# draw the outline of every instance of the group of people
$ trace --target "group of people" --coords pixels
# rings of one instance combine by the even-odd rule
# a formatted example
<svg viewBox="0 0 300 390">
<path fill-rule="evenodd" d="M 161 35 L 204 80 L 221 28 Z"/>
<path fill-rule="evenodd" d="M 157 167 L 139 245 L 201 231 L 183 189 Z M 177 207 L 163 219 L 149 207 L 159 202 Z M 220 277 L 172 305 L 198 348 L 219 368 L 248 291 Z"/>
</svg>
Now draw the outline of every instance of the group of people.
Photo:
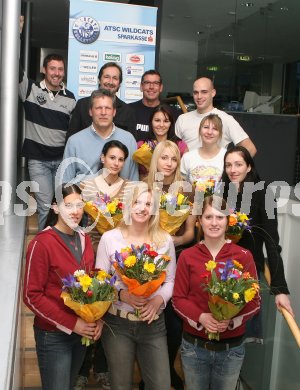
<svg viewBox="0 0 300 390">
<path fill-rule="evenodd" d="M 265 208 L 266 186 L 248 195 L 248 182 L 258 183 L 260 179 L 254 165 L 255 145 L 233 117 L 213 107 L 214 85 L 210 79 L 202 77 L 194 81 L 193 92 L 196 110 L 180 115 L 159 101 L 164 84 L 158 71 L 148 69 L 141 78 L 142 100 L 128 105 L 115 96 L 122 81 L 122 70 L 117 63 L 108 62 L 99 71 L 99 87 L 90 97 L 75 101 L 74 95 L 63 85 L 64 59 L 57 55 L 48 55 L 43 62 L 44 80 L 39 83 L 31 81 L 20 68 L 20 96 L 24 104 L 27 128 L 22 154 L 28 158 L 29 177 L 40 185 L 36 195 L 40 231 L 28 246 L 24 285 L 24 302 L 35 313 L 34 330 L 43 390 L 83 389 L 87 382 L 91 365 L 103 389 L 132 390 L 134 362 L 138 362 L 142 378 L 139 389 L 154 390 L 184 389 L 191 390 L 206 389 L 233 390 L 237 382 L 245 351 L 246 323 L 258 316 L 260 308 L 259 294 L 232 320 L 216 320 L 210 312 L 207 293 L 202 286 L 205 265 L 210 259 L 222 264 L 226 259 L 235 259 L 254 276 L 263 272 L 265 263 L 263 248 L 265 243 L 271 276 L 271 289 L 278 307 L 284 307 L 293 315 L 280 252 L 277 218 L 269 219 Z M 61 297 L 61 278 L 79 269 L 100 268 L 109 273 L 114 273 L 115 252 L 132 245 L 140 245 L 149 244 L 156 252 L 170 256 L 165 282 L 149 297 L 134 296 L 117 274 L 118 298 L 102 319 L 88 324 L 65 306 Z M 215 195 L 205 197 L 195 216 L 191 213 L 173 237 L 161 228 L 156 193 L 184 194 L 193 203 L 198 184 L 209 180 L 215 183 Z M 101 235 L 94 229 L 88 234 L 79 227 L 83 218 L 88 226 L 83 210 L 85 201 L 96 199 L 97 194 L 105 194 L 124 201 L 123 219 L 119 225 Z M 237 245 L 225 238 L 229 219 L 228 207 L 243 211 L 244 198 L 250 199 L 247 215 L 251 220 L 252 232 L 246 231 Z M 156 141 L 149 170 L 139 170 L 132 157 L 137 148 L 149 140 Z M 184 380 L 175 372 L 174 363 L 180 344 Z M 81 343 L 81 335 L 97 341 L 87 354 Z M 220 341 L 209 340 L 206 332 L 220 332 Z M 226 149 L 230 142 L 236 144 L 232 149 Z"/>
</svg>

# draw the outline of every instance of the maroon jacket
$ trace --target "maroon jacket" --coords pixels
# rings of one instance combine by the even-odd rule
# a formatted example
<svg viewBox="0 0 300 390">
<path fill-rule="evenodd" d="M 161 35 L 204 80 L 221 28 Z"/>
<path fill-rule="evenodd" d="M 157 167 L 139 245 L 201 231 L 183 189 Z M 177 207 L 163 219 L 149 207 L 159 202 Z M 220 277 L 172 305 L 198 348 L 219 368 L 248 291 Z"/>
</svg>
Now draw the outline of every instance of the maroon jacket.
<svg viewBox="0 0 300 390">
<path fill-rule="evenodd" d="M 89 237 L 80 231 L 81 244 L 83 253 L 80 265 L 76 260 L 69 249 L 61 238 L 54 230 L 49 227 L 36 235 L 36 237 L 31 241 L 27 250 L 23 297 L 25 303 L 35 314 L 34 324 L 41 329 L 51 331 L 56 331 L 60 330 L 65 332 L 71 334 L 75 326 L 78 317 L 72 310 L 65 306 L 63 300 L 60 296 L 62 289 L 62 283 L 61 279 L 73 273 L 79 269 L 91 270 L 94 266 L 94 253 Z"/>
<path fill-rule="evenodd" d="M 183 327 L 186 332 L 203 338 L 207 338 L 204 327 L 198 322 L 201 314 L 210 312 L 208 305 L 208 293 L 204 290 L 205 279 L 202 275 L 206 272 L 205 263 L 214 258 L 207 248 L 204 243 L 200 242 L 192 247 L 183 251 L 179 258 L 177 266 L 173 296 L 173 306 L 177 313 L 183 318 L 184 322 Z M 236 260 L 244 266 L 244 271 L 248 271 L 252 277 L 257 278 L 256 267 L 251 253 L 243 248 L 229 242 L 224 244 L 214 261 L 219 262 L 223 262 L 229 259 Z M 243 309 L 233 320 L 233 326 L 220 334 L 220 339 L 227 339 L 242 336 L 245 332 L 246 321 L 256 314 L 259 310 L 260 306 L 260 297 L 256 295 L 256 297 L 246 305 Z M 218 275 L 217 267 L 216 270 Z"/>
</svg>

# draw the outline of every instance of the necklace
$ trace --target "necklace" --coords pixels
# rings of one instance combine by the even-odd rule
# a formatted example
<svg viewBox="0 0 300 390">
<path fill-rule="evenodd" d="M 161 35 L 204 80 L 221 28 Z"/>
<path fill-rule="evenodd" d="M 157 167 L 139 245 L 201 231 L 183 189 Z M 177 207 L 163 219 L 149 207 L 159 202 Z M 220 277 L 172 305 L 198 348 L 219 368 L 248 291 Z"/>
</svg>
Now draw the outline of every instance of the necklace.
<svg viewBox="0 0 300 390">
<path fill-rule="evenodd" d="M 116 181 L 117 183 L 117 181 L 119 178 L 119 176 L 117 176 L 117 178 L 112 182 L 111 183 L 107 181 L 105 177 L 103 176 L 104 181 L 106 182 L 108 186 L 109 186 L 113 185 Z"/>
</svg>

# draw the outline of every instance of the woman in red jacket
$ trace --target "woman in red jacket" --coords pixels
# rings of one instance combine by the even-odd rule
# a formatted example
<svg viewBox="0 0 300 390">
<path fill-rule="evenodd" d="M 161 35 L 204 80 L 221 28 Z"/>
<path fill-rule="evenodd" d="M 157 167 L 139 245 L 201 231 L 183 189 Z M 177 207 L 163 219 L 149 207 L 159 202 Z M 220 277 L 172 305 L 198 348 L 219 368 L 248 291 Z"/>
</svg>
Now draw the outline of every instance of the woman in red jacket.
<svg viewBox="0 0 300 390">
<path fill-rule="evenodd" d="M 75 185 L 63 186 L 57 192 L 62 197 L 50 210 L 48 221 L 52 219 L 52 223 L 42 231 L 31 241 L 27 251 L 23 298 L 26 305 L 35 313 L 34 330 L 38 360 L 43 390 L 72 390 L 75 379 L 84 358 L 86 348 L 81 343 L 81 335 L 95 340 L 99 338 L 102 330 L 101 320 L 96 323 L 88 323 L 81 319 L 70 309 L 64 303 L 60 296 L 62 288 L 61 278 L 65 277 L 79 269 L 91 269 L 94 265 L 94 252 L 89 238 L 78 227 L 83 214 L 83 203 L 79 187 Z"/>
<path fill-rule="evenodd" d="M 248 302 L 242 310 L 231 320 L 217 321 L 211 313 L 208 306 L 208 295 L 203 286 L 206 281 L 205 277 L 206 269 L 205 264 L 210 260 L 220 263 L 230 259 L 237 260 L 252 277 L 257 277 L 254 261 L 250 252 L 225 239 L 225 232 L 228 225 L 228 217 L 225 216 L 226 204 L 222 198 L 211 196 L 204 199 L 202 214 L 198 219 L 202 229 L 203 240 L 194 246 L 183 251 L 178 260 L 173 297 L 174 308 L 183 319 L 183 334 L 181 350 L 181 356 L 186 384 L 186 390 L 234 390 L 237 382 L 245 351 L 243 341 L 245 330 L 246 321 L 259 311 L 260 299 L 257 295 L 252 301 Z M 209 341 L 207 332 L 220 333 L 220 340 Z M 217 265 L 216 271 L 217 275 L 219 270 Z"/>
</svg>

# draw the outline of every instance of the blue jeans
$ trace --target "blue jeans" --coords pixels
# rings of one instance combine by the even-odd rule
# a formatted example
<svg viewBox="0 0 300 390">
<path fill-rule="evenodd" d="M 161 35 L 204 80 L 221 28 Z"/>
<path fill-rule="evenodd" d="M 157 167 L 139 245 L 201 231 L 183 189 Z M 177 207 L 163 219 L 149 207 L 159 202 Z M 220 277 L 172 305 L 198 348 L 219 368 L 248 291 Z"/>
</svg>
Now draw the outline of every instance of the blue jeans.
<svg viewBox="0 0 300 390">
<path fill-rule="evenodd" d="M 34 327 L 34 331 L 38 361 L 41 377 L 43 390 L 72 390 L 78 373 L 84 359 L 86 347 L 81 344 L 81 336 L 74 333 L 70 335 L 60 331 L 54 332 L 50 332 Z"/>
<path fill-rule="evenodd" d="M 170 378 L 165 323 L 164 316 L 162 313 L 158 319 L 149 324 L 142 321 L 132 321 L 107 313 L 103 319 L 108 325 L 103 327 L 103 333 L 101 338 L 108 364 L 111 380 L 111 390 L 132 390 L 133 384 L 133 375 L 135 358 L 137 359 L 145 385 L 145 390 L 170 390 Z"/>
<path fill-rule="evenodd" d="M 49 212 L 49 205 L 51 204 L 54 194 L 55 181 L 55 177 L 58 167 L 61 162 L 61 159 L 50 161 L 46 161 L 30 159 L 28 161 L 28 167 L 30 179 L 32 181 L 36 181 L 39 185 L 39 191 L 35 193 L 35 198 L 37 202 L 38 218 L 38 223 L 39 231 L 45 227 L 45 223 Z"/>
<path fill-rule="evenodd" d="M 227 351 L 210 351 L 193 344 L 183 339 L 182 338 L 181 353 L 181 357 L 185 378 L 186 390 L 234 390 L 236 386 L 242 364 L 245 354 L 245 350 L 244 343 Z"/>
</svg>

